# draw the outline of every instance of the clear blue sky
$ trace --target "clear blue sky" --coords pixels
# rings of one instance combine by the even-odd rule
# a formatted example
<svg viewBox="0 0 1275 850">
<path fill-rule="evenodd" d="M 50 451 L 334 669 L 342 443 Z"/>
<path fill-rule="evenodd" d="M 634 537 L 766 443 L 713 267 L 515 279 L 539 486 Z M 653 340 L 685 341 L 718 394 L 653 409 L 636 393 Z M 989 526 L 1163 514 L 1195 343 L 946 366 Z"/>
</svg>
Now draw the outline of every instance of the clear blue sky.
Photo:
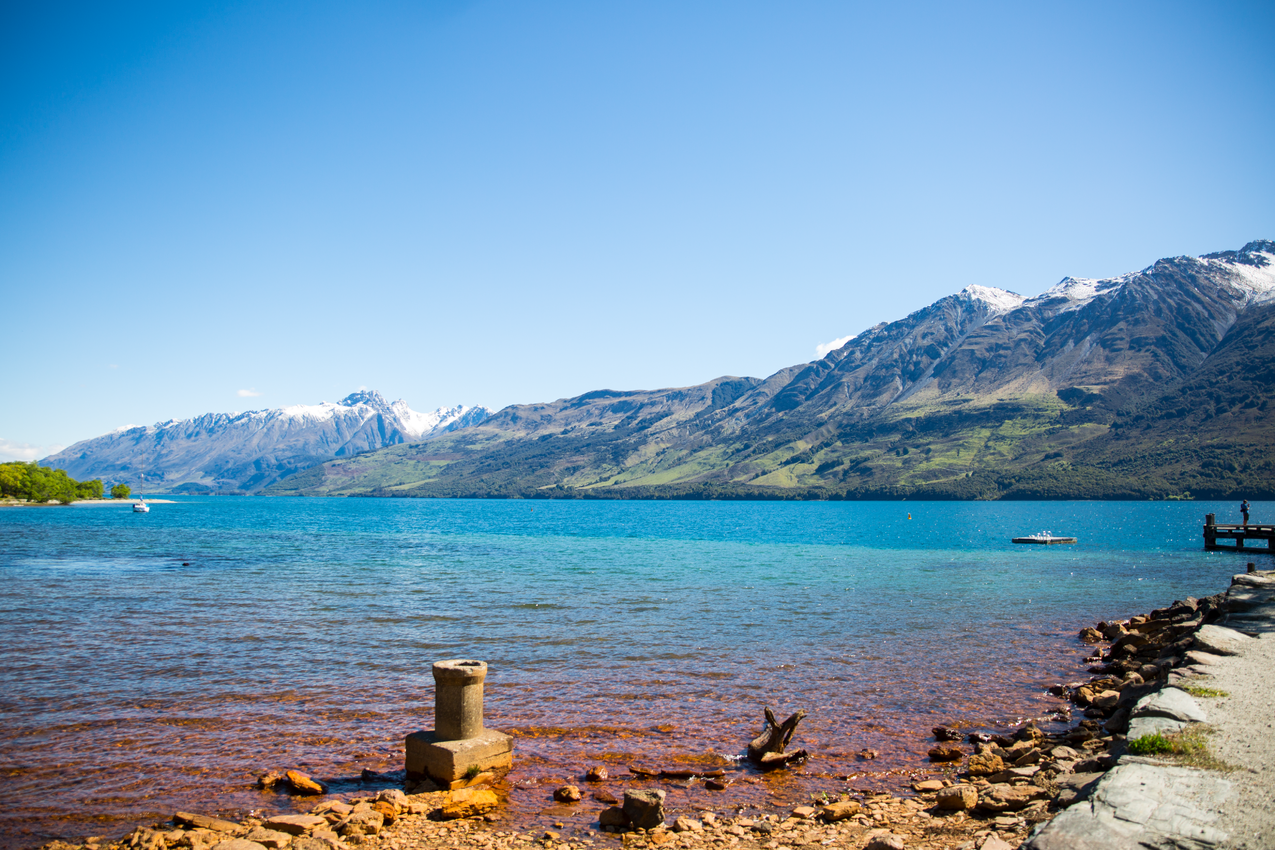
<svg viewBox="0 0 1275 850">
<path fill-rule="evenodd" d="M 815 358 L 817 345 L 897 318 L 975 282 L 1034 296 L 1066 275 L 1102 277 L 1142 268 L 1163 256 L 1205 253 L 1275 236 L 1275 3 L 1239 3 L 463 2 L 53 3 L 0 7 L 0 307 L 4 318 L 0 458 L 34 458 L 124 424 L 338 399 L 363 386 L 422 410 L 462 403 L 492 406 L 550 400 L 600 388 L 633 389 L 696 384 L 724 374 L 760 376 Z"/>
</svg>

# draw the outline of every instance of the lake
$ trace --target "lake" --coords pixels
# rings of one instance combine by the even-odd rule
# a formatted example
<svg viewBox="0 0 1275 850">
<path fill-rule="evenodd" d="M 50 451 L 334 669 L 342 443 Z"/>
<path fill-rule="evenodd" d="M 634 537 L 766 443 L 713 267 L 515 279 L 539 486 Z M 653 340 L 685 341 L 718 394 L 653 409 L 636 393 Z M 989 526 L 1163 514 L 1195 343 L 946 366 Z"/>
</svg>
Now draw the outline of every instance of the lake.
<svg viewBox="0 0 1275 850">
<path fill-rule="evenodd" d="M 1237 523 L 1238 504 L 1209 502 L 861 503 L 342 499 L 177 497 L 140 515 L 121 507 L 0 508 L 0 712 L 1 840 L 5 847 L 32 846 L 52 837 L 115 835 L 183 809 L 226 815 L 294 810 L 293 800 L 251 787 L 264 769 L 302 769 L 348 793 L 365 786 L 359 772 L 401 770 L 404 735 L 433 725 L 432 661 L 469 657 L 487 661 L 486 725 L 516 736 L 506 818 L 531 830 L 555 820 L 594 821 L 600 805 L 555 806 L 551 790 L 597 763 L 622 776 L 628 764 L 722 766 L 738 781 L 730 797 L 758 806 L 789 804 L 822 790 L 897 786 L 924 772 L 934 724 L 998 731 L 1032 717 L 1047 720 L 1065 704 L 1044 693 L 1050 684 L 1086 676 L 1078 628 L 1224 590 L 1248 560 L 1275 569 L 1271 555 L 1204 553 L 1200 529 L 1206 512 Z M 815 755 L 803 768 L 761 780 L 737 760 L 760 726 L 763 706 L 810 712 L 793 741 Z M 670 809 L 713 808 L 715 797 L 694 782 L 670 786 Z M 1080 538 L 1071 546 L 1015 546 L 1009 539 L 1045 530 Z M 1254 520 L 1271 516 L 1275 503 L 1256 503 Z"/>
</svg>

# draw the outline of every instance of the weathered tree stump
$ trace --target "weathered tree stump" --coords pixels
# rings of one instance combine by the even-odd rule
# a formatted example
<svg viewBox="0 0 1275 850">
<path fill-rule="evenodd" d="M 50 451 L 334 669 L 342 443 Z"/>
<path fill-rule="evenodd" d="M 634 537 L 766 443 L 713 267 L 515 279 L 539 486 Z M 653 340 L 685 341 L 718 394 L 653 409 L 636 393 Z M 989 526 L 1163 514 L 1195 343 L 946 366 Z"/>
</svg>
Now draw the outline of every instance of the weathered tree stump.
<svg viewBox="0 0 1275 850">
<path fill-rule="evenodd" d="M 788 753 L 784 753 L 798 725 L 807 714 L 805 710 L 801 710 L 791 715 L 782 724 L 778 723 L 771 709 L 767 706 L 764 710 L 766 723 L 760 735 L 749 744 L 747 750 L 748 758 L 762 770 L 773 770 L 807 758 L 809 754 L 804 749 Z"/>
</svg>

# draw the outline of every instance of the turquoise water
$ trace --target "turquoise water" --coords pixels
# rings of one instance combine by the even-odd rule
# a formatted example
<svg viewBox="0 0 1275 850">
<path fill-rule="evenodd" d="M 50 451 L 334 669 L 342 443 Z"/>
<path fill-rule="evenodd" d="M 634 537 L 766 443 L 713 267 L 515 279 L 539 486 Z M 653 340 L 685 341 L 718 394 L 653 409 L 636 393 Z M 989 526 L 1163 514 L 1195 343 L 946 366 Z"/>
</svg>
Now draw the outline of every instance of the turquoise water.
<svg viewBox="0 0 1275 850">
<path fill-rule="evenodd" d="M 781 798 L 867 782 L 890 784 L 924 769 L 930 727 L 941 722 L 994 730 L 1062 708 L 1043 692 L 1048 684 L 1085 675 L 1079 627 L 1222 591 L 1247 560 L 1272 569 L 1272 556 L 1202 552 L 1204 513 L 1239 521 L 1231 503 L 798 503 L 179 498 L 142 516 L 119 506 L 0 509 L 0 676 L 0 787 L 7 802 L 0 816 L 9 846 L 28 846 L 55 835 L 111 834 L 182 807 L 229 814 L 288 808 L 289 800 L 248 788 L 259 770 L 300 767 L 353 791 L 360 770 L 400 770 L 403 735 L 432 725 L 432 662 L 446 657 L 487 660 L 486 724 L 517 736 L 509 815 L 521 823 L 567 817 L 547 801 L 553 786 L 601 761 L 620 774 L 626 764 L 720 763 L 746 786 L 755 779 L 733 760 L 758 730 L 763 705 L 810 712 L 795 741 L 816 755 L 798 774 L 756 785 L 756 795 Z M 1045 530 L 1080 538 L 1075 546 L 1014 546 L 1009 538 Z M 701 788 L 673 788 L 671 804 L 700 805 Z M 1255 504 L 1254 520 L 1271 515 L 1274 504 Z M 868 762 L 855 755 L 867 747 L 881 754 Z"/>
</svg>

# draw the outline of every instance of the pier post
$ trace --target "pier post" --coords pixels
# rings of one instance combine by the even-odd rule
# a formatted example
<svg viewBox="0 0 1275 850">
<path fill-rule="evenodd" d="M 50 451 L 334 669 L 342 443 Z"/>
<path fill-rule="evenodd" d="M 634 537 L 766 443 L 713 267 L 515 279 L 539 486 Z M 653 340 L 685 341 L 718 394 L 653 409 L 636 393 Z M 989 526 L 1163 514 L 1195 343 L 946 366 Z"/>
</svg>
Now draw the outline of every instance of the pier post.
<svg viewBox="0 0 1275 850">
<path fill-rule="evenodd" d="M 486 662 L 469 660 L 448 660 L 434 663 L 432 671 L 436 689 L 435 704 L 435 734 L 440 741 L 453 741 L 476 737 L 483 732 L 483 688 L 487 670 Z"/>
<path fill-rule="evenodd" d="M 406 738 L 406 774 L 409 779 L 418 780 L 428 777 L 446 788 L 457 788 L 469 783 L 478 773 L 506 770 L 512 766 L 512 737 L 484 727 L 483 718 L 483 697 L 487 666 L 485 662 L 472 660 L 449 660 L 436 662 L 432 669 L 435 686 L 435 728 L 411 733 Z"/>
<path fill-rule="evenodd" d="M 1206 550 L 1216 548 L 1216 527 L 1215 514 L 1207 513 L 1205 519 L 1205 523 L 1203 531 Z"/>
</svg>

